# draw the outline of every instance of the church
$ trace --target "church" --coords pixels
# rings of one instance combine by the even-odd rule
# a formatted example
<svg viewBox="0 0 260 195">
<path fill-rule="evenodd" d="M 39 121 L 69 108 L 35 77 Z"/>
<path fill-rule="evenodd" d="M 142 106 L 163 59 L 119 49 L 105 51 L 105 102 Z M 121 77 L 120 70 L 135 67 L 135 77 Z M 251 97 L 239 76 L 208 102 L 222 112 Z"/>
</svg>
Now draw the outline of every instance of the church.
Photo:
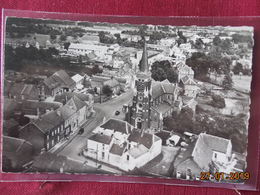
<svg viewBox="0 0 260 195">
<path fill-rule="evenodd" d="M 141 130 L 154 132 L 163 129 L 163 118 L 171 115 L 174 109 L 175 102 L 178 98 L 180 90 L 177 83 L 175 84 L 171 83 L 167 80 L 161 82 L 155 81 L 152 79 L 150 70 L 149 69 L 148 58 L 146 44 L 144 44 L 143 52 L 139 67 L 139 70 L 136 74 L 134 90 L 134 96 L 131 104 L 127 106 L 126 113 L 126 121 L 128 122 L 136 128 Z"/>
</svg>

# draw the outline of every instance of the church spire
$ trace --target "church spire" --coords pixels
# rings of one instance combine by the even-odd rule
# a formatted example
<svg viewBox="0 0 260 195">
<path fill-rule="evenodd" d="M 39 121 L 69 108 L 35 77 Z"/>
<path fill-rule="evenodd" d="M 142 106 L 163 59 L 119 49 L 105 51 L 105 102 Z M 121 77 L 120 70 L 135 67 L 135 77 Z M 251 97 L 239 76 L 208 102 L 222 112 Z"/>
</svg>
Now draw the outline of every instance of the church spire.
<svg viewBox="0 0 260 195">
<path fill-rule="evenodd" d="M 145 73 L 149 72 L 148 57 L 146 45 L 145 39 L 144 38 L 144 43 L 143 52 L 139 67 L 140 68 L 140 72 L 145 72 Z"/>
</svg>

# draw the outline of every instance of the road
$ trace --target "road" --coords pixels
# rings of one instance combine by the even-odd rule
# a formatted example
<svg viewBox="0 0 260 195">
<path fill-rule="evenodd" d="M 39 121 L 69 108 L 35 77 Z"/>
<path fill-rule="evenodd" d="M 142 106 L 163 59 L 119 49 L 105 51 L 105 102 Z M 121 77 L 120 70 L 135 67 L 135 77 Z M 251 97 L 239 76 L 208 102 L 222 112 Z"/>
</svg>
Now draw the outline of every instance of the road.
<svg viewBox="0 0 260 195">
<path fill-rule="evenodd" d="M 95 104 L 94 106 L 94 110 L 96 111 L 95 115 L 86 122 L 83 127 L 85 132 L 81 135 L 77 135 L 75 136 L 65 144 L 58 149 L 55 153 L 61 155 L 68 157 L 70 159 L 82 162 L 82 163 L 86 162 L 86 158 L 82 156 L 79 156 L 79 154 L 86 145 L 87 139 L 87 138 L 91 136 L 92 134 L 91 132 L 105 120 L 106 120 L 112 117 L 115 118 L 123 118 L 123 114 L 121 111 L 124 104 L 128 104 L 132 99 L 133 95 L 133 91 L 132 90 L 128 90 L 128 91 L 119 96 L 108 101 L 100 104 Z M 89 166 L 92 166 L 96 163 L 94 163 L 89 160 L 87 160 Z M 116 109 L 120 111 L 120 115 L 116 116 L 115 117 L 115 113 Z M 101 167 L 104 167 L 107 172 L 108 168 L 104 166 Z"/>
</svg>

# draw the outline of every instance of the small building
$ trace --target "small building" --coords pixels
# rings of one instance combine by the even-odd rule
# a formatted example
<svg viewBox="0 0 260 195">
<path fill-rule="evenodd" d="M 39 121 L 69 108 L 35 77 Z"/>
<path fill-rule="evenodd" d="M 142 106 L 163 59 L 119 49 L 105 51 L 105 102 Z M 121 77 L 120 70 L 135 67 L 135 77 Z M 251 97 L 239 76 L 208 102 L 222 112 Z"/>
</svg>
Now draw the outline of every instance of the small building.
<svg viewBox="0 0 260 195">
<path fill-rule="evenodd" d="M 46 97 L 49 96 L 54 96 L 61 93 L 66 92 L 72 91 L 75 87 L 76 85 L 75 81 L 63 70 L 60 70 L 54 73 L 54 74 L 43 81 L 41 88 L 41 94 Z"/>
<path fill-rule="evenodd" d="M 196 97 L 198 93 L 200 88 L 199 88 L 197 84 L 193 79 L 188 76 L 185 76 L 181 78 L 180 84 L 183 88 L 185 97 L 186 96 L 195 98 Z"/>
<path fill-rule="evenodd" d="M 201 133 L 196 141 L 192 142 L 185 150 L 185 151 L 178 156 L 174 164 L 176 177 L 178 178 L 191 179 L 195 179 L 199 177 L 202 171 L 207 172 L 211 171 L 211 167 L 215 167 L 215 171 L 219 171 L 229 173 L 227 167 L 232 163 L 231 161 L 232 145 L 230 140 L 224 138 L 211 135 L 205 133 Z"/>
<path fill-rule="evenodd" d="M 78 74 L 75 75 L 71 77 L 74 82 L 75 82 L 76 86 L 77 89 L 81 89 L 85 86 L 83 86 L 84 77 Z"/>
<path fill-rule="evenodd" d="M 93 131 L 95 134 L 89 137 L 84 155 L 101 162 L 107 163 L 120 169 L 126 171 L 130 171 L 136 168 L 140 168 L 153 159 L 161 153 L 161 148 L 162 142 L 160 138 L 155 135 L 144 132 L 139 131 L 132 126 L 128 122 L 115 119 L 110 119 L 104 123 Z"/>
<path fill-rule="evenodd" d="M 4 172 L 20 172 L 25 169 L 24 168 L 25 165 L 33 160 L 33 156 L 34 152 L 32 145 L 32 144 L 25 140 L 7 136 L 3 136 L 3 144 L 2 163 L 2 168 Z"/>
<path fill-rule="evenodd" d="M 183 77 L 187 76 L 192 79 L 194 78 L 194 72 L 191 67 L 188 66 L 182 62 L 179 62 L 179 64 L 178 62 L 176 66 L 177 70 L 178 78 L 178 82 L 180 82 Z"/>
<path fill-rule="evenodd" d="M 22 83 L 15 83 L 11 84 L 11 86 L 7 87 L 10 89 L 5 89 L 9 91 L 5 91 L 7 95 L 8 98 L 18 100 L 39 100 L 40 91 L 39 90 L 36 85 L 31 84 L 27 84 L 20 82 Z"/>
</svg>

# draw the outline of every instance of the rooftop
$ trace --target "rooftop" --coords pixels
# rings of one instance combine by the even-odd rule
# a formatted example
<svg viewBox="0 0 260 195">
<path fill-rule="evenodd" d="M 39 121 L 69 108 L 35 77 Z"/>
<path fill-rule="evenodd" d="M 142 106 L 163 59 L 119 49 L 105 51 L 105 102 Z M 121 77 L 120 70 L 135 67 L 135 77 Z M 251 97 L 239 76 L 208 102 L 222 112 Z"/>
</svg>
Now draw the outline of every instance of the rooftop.
<svg viewBox="0 0 260 195">
<path fill-rule="evenodd" d="M 96 134 L 92 135 L 90 138 L 89 136 L 89 140 L 91 140 L 101 143 L 108 145 L 111 143 L 112 139 L 111 137 L 106 135 L 100 134 Z"/>
</svg>

